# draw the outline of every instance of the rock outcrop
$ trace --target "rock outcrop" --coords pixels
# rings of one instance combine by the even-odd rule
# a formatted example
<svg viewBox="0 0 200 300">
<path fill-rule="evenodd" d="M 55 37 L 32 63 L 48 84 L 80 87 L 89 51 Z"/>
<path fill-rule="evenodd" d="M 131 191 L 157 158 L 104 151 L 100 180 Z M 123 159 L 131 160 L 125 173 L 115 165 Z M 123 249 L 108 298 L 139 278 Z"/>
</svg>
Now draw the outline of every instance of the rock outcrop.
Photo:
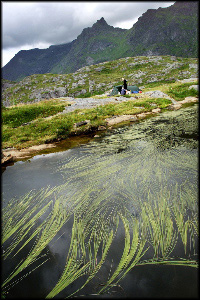
<svg viewBox="0 0 200 300">
<path fill-rule="evenodd" d="M 6 152 L 2 152 L 1 155 L 1 165 L 3 166 L 8 164 L 14 161 L 14 157 L 9 153 L 7 154 Z"/>
</svg>

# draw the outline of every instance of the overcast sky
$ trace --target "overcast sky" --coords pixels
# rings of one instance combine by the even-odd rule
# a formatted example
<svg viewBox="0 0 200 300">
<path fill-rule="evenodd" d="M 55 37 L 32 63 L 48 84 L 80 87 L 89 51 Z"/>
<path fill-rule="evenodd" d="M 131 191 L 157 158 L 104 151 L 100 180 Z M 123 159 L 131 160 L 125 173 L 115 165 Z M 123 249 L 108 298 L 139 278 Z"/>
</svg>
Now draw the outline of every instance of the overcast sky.
<svg viewBox="0 0 200 300">
<path fill-rule="evenodd" d="M 2 9 L 2 67 L 6 64 L 21 50 L 26 50 L 36 48 L 47 48 L 51 45 L 66 43 L 75 40 L 84 28 L 92 26 L 95 22 L 103 17 L 109 25 L 122 28 L 129 29 L 136 23 L 139 17 L 149 9 L 157 9 L 160 7 L 167 7 L 173 5 L 176 1 L 115 1 L 46 1 L 1 1 Z"/>
</svg>

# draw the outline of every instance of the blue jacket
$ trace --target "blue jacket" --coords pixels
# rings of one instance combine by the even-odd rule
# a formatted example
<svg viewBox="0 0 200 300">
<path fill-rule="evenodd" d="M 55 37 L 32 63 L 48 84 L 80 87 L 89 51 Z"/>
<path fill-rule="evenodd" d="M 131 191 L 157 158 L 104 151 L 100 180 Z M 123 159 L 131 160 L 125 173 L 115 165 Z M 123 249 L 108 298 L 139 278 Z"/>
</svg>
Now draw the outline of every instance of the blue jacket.
<svg viewBox="0 0 200 300">
<path fill-rule="evenodd" d="M 125 89 L 122 89 L 121 91 L 121 95 L 125 95 L 126 93 Z"/>
</svg>

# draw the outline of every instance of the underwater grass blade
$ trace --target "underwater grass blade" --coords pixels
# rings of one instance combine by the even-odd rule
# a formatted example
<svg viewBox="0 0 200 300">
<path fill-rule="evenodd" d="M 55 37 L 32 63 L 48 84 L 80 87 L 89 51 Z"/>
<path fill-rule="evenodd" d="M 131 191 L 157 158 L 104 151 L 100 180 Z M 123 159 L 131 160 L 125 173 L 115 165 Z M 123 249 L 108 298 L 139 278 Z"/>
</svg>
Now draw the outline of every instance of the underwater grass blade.
<svg viewBox="0 0 200 300">
<path fill-rule="evenodd" d="M 60 204 L 58 200 L 56 200 L 54 204 L 53 210 L 51 214 L 47 219 L 43 228 L 40 236 L 36 242 L 35 246 L 33 248 L 26 258 L 21 262 L 19 266 L 15 268 L 15 270 L 3 283 L 2 287 L 9 283 L 12 279 L 26 268 L 35 262 L 42 251 L 54 237 L 55 236 L 66 221 L 68 216 L 67 213 Z"/>
<path fill-rule="evenodd" d="M 24 240 L 29 232 L 35 224 L 38 219 L 39 218 L 43 215 L 52 203 L 52 201 L 51 201 L 44 207 L 31 219 L 22 227 L 19 229 L 15 235 L 14 240 L 6 250 L 5 249 L 4 258 L 5 258 L 12 253 L 18 244 Z M 37 228 L 33 233 L 30 238 L 28 238 L 20 248 L 14 255 L 14 256 L 25 247 L 28 242 L 38 234 L 41 229 L 43 225 L 42 223 L 41 225 L 37 227 Z"/>
</svg>

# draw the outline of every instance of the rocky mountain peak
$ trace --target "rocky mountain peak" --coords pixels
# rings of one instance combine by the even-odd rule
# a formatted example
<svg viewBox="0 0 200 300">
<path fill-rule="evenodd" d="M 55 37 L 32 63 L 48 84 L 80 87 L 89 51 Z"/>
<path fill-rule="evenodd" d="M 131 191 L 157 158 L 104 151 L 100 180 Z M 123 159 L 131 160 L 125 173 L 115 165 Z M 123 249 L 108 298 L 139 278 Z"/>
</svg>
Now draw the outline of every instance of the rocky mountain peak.
<svg viewBox="0 0 200 300">
<path fill-rule="evenodd" d="M 106 28 L 110 27 L 110 24 L 109 26 L 103 17 L 99 20 L 97 20 L 97 22 L 93 24 L 92 28 L 95 29 L 99 29 Z"/>
<path fill-rule="evenodd" d="M 88 27 L 84 29 L 83 29 L 82 33 L 77 37 L 79 38 L 85 37 L 89 36 L 88 37 L 92 34 L 96 34 L 98 32 L 103 30 L 103 31 L 113 26 L 108 25 L 104 18 L 102 16 L 102 18 L 93 24 L 92 27 Z"/>
<path fill-rule="evenodd" d="M 97 20 L 96 24 L 101 25 L 108 25 L 104 18 L 103 17 L 99 20 Z"/>
</svg>

